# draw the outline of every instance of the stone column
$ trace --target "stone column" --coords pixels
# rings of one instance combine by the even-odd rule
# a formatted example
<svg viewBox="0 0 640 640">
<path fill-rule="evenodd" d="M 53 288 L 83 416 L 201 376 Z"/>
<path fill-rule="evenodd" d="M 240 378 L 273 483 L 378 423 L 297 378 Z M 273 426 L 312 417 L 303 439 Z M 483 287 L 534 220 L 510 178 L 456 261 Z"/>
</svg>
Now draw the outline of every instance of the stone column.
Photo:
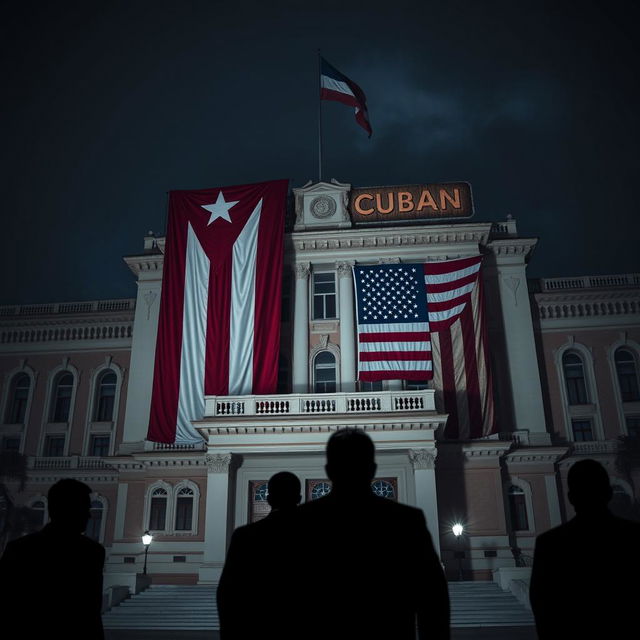
<svg viewBox="0 0 640 640">
<path fill-rule="evenodd" d="M 227 521 L 228 509 L 229 470 L 231 459 L 231 453 L 206 453 L 205 459 L 208 469 L 205 514 L 205 531 L 203 561 L 200 567 L 198 584 L 211 584 L 219 580 L 226 557 L 228 525 Z"/>
<path fill-rule="evenodd" d="M 355 392 L 356 369 L 355 338 L 354 293 L 352 268 L 355 262 L 353 261 L 343 261 L 335 263 L 338 275 L 340 316 L 341 390 L 345 392 Z"/>
<path fill-rule="evenodd" d="M 488 247 L 492 252 L 493 261 L 487 265 L 486 274 L 493 289 L 493 302 L 498 301 L 500 319 L 503 331 L 506 360 L 506 370 L 504 374 L 510 382 L 513 413 L 512 430 L 527 430 L 530 435 L 530 444 L 536 445 L 550 444 L 550 440 L 546 428 L 538 363 L 526 277 L 526 258 L 533 250 L 537 241 L 534 239 L 522 238 L 495 240 L 489 243 Z"/>
<path fill-rule="evenodd" d="M 434 449 L 418 449 L 409 451 L 409 457 L 414 470 L 414 474 L 416 498 L 416 506 L 423 510 L 436 553 L 440 558 L 440 541 L 435 470 L 435 461 L 438 450 Z"/>
<path fill-rule="evenodd" d="M 310 263 L 296 263 L 295 268 L 296 280 L 294 302 L 293 358 L 292 375 L 292 393 L 307 393 L 309 385 L 308 361 L 309 353 L 309 303 L 308 282 L 310 271 Z"/>
</svg>

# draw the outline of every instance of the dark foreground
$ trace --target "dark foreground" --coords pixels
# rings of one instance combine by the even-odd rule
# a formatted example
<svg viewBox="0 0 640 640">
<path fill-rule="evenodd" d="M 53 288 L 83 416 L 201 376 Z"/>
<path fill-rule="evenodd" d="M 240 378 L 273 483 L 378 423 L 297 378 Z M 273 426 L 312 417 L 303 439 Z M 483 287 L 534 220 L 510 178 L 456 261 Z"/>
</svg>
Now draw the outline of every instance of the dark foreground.
<svg viewBox="0 0 640 640">
<path fill-rule="evenodd" d="M 462 628 L 452 629 L 451 640 L 537 640 L 534 627 L 479 627 L 477 628 Z M 219 640 L 219 633 L 215 631 L 168 631 L 112 630 L 105 630 L 105 640 Z"/>
</svg>

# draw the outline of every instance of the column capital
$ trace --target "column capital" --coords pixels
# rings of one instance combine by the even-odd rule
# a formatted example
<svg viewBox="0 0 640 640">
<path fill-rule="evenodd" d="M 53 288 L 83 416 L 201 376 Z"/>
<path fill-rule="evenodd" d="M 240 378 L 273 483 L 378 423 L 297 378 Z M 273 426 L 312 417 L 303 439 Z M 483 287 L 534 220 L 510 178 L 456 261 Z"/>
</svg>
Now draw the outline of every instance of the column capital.
<svg viewBox="0 0 640 640">
<path fill-rule="evenodd" d="M 437 450 L 425 449 L 413 449 L 409 451 L 409 457 L 415 471 L 416 470 L 433 470 L 435 467 L 435 462 L 437 454 Z"/>
<path fill-rule="evenodd" d="M 296 263 L 294 267 L 296 279 L 308 279 L 310 272 L 310 262 L 304 262 L 302 263 Z"/>
<path fill-rule="evenodd" d="M 207 453 L 205 456 L 205 461 L 209 473 L 217 473 L 224 474 L 228 473 L 232 457 L 230 453 L 224 454 L 218 454 L 220 453 L 213 454 Z"/>
<path fill-rule="evenodd" d="M 339 278 L 352 278 L 352 268 L 355 264 L 355 261 L 338 261 L 334 264 L 336 264 L 336 269 L 338 273 Z"/>
</svg>

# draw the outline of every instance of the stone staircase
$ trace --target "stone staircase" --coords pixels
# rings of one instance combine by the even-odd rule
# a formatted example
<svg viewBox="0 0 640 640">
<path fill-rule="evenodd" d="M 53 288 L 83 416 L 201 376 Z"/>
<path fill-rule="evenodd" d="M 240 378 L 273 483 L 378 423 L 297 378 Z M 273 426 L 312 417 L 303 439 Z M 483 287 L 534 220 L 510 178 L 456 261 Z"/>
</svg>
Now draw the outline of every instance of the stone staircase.
<svg viewBox="0 0 640 640">
<path fill-rule="evenodd" d="M 191 630 L 219 630 L 219 621 L 215 599 L 216 585 L 152 585 L 147 589 L 123 601 L 103 615 L 103 625 L 105 629 Z"/>
<path fill-rule="evenodd" d="M 191 630 L 219 630 L 219 622 L 215 599 L 216 585 L 153 585 L 146 590 L 127 599 L 103 615 L 103 621 L 105 629 Z M 533 626 L 533 615 L 509 592 L 505 592 L 494 582 L 450 582 L 449 589 L 452 610 L 451 627 L 488 627 Z"/>
<path fill-rule="evenodd" d="M 503 591 L 498 584 L 490 581 L 476 581 L 472 582 L 452 582 L 448 583 L 451 606 L 451 627 L 491 627 L 514 626 L 534 626 L 534 620 L 531 611 L 518 601 L 515 596 L 508 591 Z"/>
</svg>

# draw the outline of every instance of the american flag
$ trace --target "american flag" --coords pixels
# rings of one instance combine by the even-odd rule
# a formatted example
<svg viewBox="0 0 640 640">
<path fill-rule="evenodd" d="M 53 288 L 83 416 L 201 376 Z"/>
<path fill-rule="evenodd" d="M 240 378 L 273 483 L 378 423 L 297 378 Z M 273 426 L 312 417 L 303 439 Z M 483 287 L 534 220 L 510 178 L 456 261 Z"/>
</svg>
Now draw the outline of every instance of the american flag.
<svg viewBox="0 0 640 640">
<path fill-rule="evenodd" d="M 485 325 L 482 311 L 480 274 L 481 256 L 438 262 L 388 264 L 353 267 L 356 293 L 359 356 L 358 363 L 358 378 L 362 381 L 375 381 L 395 379 L 427 381 L 433 379 L 438 401 L 449 414 L 447 437 L 477 437 L 494 432 L 493 405 Z"/>
</svg>

